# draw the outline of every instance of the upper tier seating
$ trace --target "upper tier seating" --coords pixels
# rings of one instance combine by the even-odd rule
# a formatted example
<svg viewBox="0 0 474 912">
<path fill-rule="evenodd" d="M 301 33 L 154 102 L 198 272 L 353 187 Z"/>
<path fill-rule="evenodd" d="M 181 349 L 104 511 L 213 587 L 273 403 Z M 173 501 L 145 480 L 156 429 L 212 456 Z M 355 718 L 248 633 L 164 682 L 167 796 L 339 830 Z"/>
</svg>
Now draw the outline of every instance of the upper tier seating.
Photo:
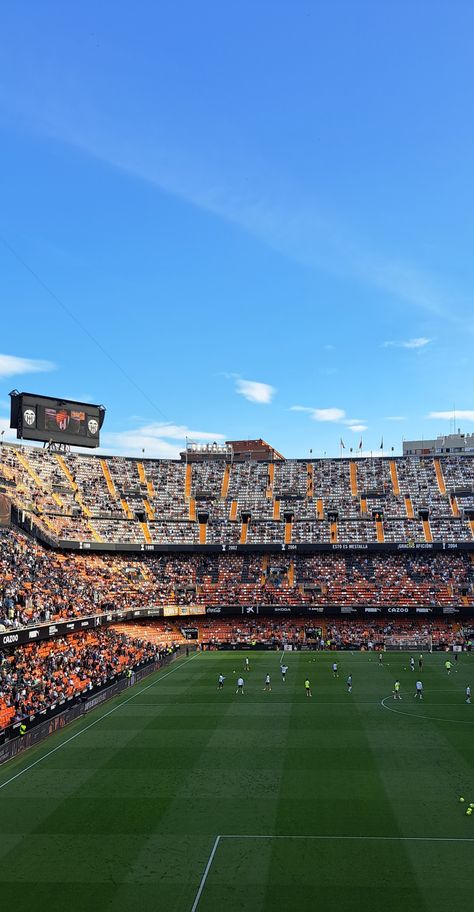
<svg viewBox="0 0 474 912">
<path fill-rule="evenodd" d="M 4 445 L 0 449 L 0 481 L 11 494 L 14 504 L 32 517 L 37 528 L 54 541 L 150 544 L 271 544 L 378 543 L 474 542 L 474 456 L 372 458 L 333 459 L 227 463 L 221 459 L 190 463 L 167 460 L 142 460 L 114 457 L 54 453 L 34 447 Z M 243 517 L 249 518 L 243 529 Z"/>
</svg>

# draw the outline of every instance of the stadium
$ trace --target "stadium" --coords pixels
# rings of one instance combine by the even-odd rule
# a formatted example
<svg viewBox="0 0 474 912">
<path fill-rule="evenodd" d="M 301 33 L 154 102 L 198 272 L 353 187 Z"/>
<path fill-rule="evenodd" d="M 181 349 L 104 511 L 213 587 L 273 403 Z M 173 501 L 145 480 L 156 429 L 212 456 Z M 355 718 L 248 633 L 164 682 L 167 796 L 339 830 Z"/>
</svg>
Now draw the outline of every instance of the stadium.
<svg viewBox="0 0 474 912">
<path fill-rule="evenodd" d="M 2 904 L 10 912 L 471 912 L 474 904 L 474 490 L 473 315 L 474 3 L 361 0 L 198 0 L 83 0 L 79 3 L 27 0 L 0 5 L 0 872 Z"/>
<path fill-rule="evenodd" d="M 39 908 L 56 908 L 49 886 L 52 846 L 64 840 L 74 861 L 62 858 L 68 909 L 84 908 L 99 889 L 103 908 L 151 908 L 157 878 L 165 908 L 185 910 L 289 908 L 313 909 L 314 891 L 331 892 L 340 908 L 375 908 L 379 880 L 372 882 L 372 866 L 391 883 L 385 908 L 413 908 L 413 883 L 397 881 L 397 870 L 419 859 L 426 896 L 446 897 L 440 857 L 460 874 L 469 867 L 473 838 L 463 797 L 471 798 L 472 725 L 469 686 L 474 643 L 474 457 L 466 455 L 287 460 L 262 440 L 187 448 L 177 461 L 82 455 L 60 445 L 44 449 L 15 443 L 1 448 L 0 474 L 4 522 L 0 538 L 2 613 L 1 786 L 4 825 L 24 802 Z M 86 865 L 88 882 L 77 897 L 73 866 Z M 414 703 L 415 678 L 423 681 L 425 700 Z M 436 751 L 437 764 L 427 768 L 425 750 Z M 341 857 L 348 869 L 333 888 Z M 412 769 L 421 766 L 424 789 Z"/>
</svg>

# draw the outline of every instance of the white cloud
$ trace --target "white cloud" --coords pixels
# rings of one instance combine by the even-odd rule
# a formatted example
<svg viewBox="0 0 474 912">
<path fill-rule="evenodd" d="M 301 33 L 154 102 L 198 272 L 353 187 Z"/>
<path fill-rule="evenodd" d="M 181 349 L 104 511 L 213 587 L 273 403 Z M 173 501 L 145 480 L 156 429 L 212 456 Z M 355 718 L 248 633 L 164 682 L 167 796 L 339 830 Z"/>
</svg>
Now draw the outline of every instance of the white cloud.
<svg viewBox="0 0 474 912">
<path fill-rule="evenodd" d="M 191 429 L 183 425 L 179 426 L 165 422 L 155 422 L 143 426 L 139 429 L 139 433 L 152 438 L 165 438 L 183 440 L 187 437 L 196 441 L 209 441 L 211 442 L 225 439 L 225 435 L 214 432 L 208 432 Z"/>
<path fill-rule="evenodd" d="M 366 430 L 367 430 L 368 426 L 364 424 L 350 424 L 351 425 L 348 425 L 349 429 L 354 432 L 362 432 Z"/>
<path fill-rule="evenodd" d="M 428 417 L 434 419 L 457 420 L 457 419 L 461 420 L 474 421 L 474 410 L 452 410 L 448 411 L 434 411 L 429 413 Z"/>
<path fill-rule="evenodd" d="M 424 337 L 420 337 L 402 341 L 387 341 L 383 343 L 383 347 L 403 348 L 408 349 L 417 349 L 422 348 L 429 344 L 432 340 L 428 338 Z"/>
<path fill-rule="evenodd" d="M 221 442 L 226 439 L 224 434 L 195 430 L 182 426 L 158 422 L 121 432 L 106 432 L 102 434 L 102 442 L 101 453 L 113 452 L 118 454 L 131 456 L 142 455 L 142 450 L 146 458 L 163 458 L 176 459 L 185 446 L 187 438 L 194 441 L 209 442 Z"/>
<path fill-rule="evenodd" d="M 44 360 L 37 360 L 10 355 L 0 354 L 0 377 L 7 377 L 29 373 L 46 372 L 54 370 L 56 366 L 52 362 Z"/>
<path fill-rule="evenodd" d="M 383 419 L 389 421 L 405 421 L 407 417 L 403 416 L 387 416 Z"/>
<path fill-rule="evenodd" d="M 345 418 L 342 423 L 350 427 L 360 424 L 364 423 L 365 419 L 353 418 Z"/>
<path fill-rule="evenodd" d="M 248 401 L 263 404 L 269 404 L 274 396 L 276 389 L 270 385 L 265 383 L 251 380 L 246 380 L 241 378 L 237 378 L 236 383 L 236 389 L 237 393 L 244 396 Z"/>
<path fill-rule="evenodd" d="M 314 408 L 295 405 L 290 408 L 290 410 L 309 413 L 314 421 L 327 422 L 341 422 L 345 417 L 345 411 L 341 409 L 333 407 L 334 408 Z"/>
</svg>

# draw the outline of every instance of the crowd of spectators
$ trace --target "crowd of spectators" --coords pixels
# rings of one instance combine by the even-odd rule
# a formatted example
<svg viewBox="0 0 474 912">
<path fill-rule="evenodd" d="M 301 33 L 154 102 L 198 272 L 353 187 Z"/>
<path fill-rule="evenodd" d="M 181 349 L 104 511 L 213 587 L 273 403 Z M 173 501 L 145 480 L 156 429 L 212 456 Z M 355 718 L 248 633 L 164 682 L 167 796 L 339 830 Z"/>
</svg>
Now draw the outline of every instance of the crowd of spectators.
<svg viewBox="0 0 474 912">
<path fill-rule="evenodd" d="M 106 684 L 108 680 L 125 671 L 131 670 L 138 662 L 152 661 L 158 656 L 159 647 L 146 641 L 137 641 L 111 630 L 99 630 L 92 633 L 82 633 L 17 648 L 11 653 L 0 653 L 0 729 L 63 702 L 69 697 L 76 696 Z"/>
<path fill-rule="evenodd" d="M 457 621 L 449 619 L 409 619 L 397 617 L 396 622 L 381 618 L 368 620 L 340 619 L 332 621 L 317 619 L 311 623 L 307 617 L 276 618 L 246 616 L 237 619 L 227 618 L 195 618 L 190 623 L 197 634 L 197 643 L 207 648 L 217 648 L 221 645 L 258 647 L 263 645 L 280 649 L 289 646 L 296 648 L 308 647 L 323 650 L 354 648 L 372 650 L 390 648 L 397 636 L 404 643 L 415 642 L 434 649 L 451 648 L 456 645 L 464 648 L 472 644 L 472 637 L 469 629 Z M 171 645 L 187 643 L 186 633 L 188 628 L 183 621 L 165 619 L 136 625 L 122 624 L 116 628 L 127 635 L 141 636 L 152 642 Z"/>
<path fill-rule="evenodd" d="M 0 629 L 8 630 L 46 622 L 104 613 L 113 609 L 118 611 L 165 606 L 220 605 L 301 605 L 466 607 L 474 604 L 474 563 L 469 553 L 460 552 L 375 554 L 348 552 L 334 554 L 322 552 L 304 555 L 219 553 L 215 554 L 96 554 L 84 552 L 60 552 L 45 548 L 16 530 L 0 531 Z"/>
</svg>

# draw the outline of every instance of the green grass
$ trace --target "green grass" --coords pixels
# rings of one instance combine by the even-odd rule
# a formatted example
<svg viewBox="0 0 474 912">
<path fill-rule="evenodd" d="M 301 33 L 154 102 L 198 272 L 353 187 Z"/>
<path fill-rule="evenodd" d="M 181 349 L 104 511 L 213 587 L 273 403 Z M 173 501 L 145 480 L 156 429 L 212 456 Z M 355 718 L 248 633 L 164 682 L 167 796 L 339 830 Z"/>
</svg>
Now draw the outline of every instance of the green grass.
<svg viewBox="0 0 474 912">
<path fill-rule="evenodd" d="M 174 664 L 0 769 L 0 875 L 4 907 L 19 911 L 84 912 L 88 910 L 194 912 L 309 912 L 321 908 L 328 912 L 417 912 L 472 908 L 474 881 L 474 816 L 465 816 L 465 808 L 474 798 L 474 706 L 464 704 L 464 685 L 474 685 L 474 655 L 460 656 L 457 670 L 446 676 L 442 653 L 425 657 L 423 705 L 413 699 L 415 675 L 409 671 L 405 654 L 387 653 L 381 668 L 375 655 L 339 653 L 339 678 L 334 679 L 330 667 L 335 654 L 287 654 L 289 669 L 286 685 L 280 681 L 280 653 L 251 654 L 244 696 L 235 695 L 235 673 L 242 671 L 245 653 L 208 653 Z M 403 702 L 395 704 L 390 693 L 395 676 L 402 681 Z M 263 693 L 264 674 L 272 673 L 273 693 Z M 308 675 L 314 690 L 312 700 L 305 696 L 303 682 Z M 223 692 L 216 690 L 219 671 L 227 676 Z M 353 694 L 346 693 L 345 678 L 353 673 Z"/>
</svg>

